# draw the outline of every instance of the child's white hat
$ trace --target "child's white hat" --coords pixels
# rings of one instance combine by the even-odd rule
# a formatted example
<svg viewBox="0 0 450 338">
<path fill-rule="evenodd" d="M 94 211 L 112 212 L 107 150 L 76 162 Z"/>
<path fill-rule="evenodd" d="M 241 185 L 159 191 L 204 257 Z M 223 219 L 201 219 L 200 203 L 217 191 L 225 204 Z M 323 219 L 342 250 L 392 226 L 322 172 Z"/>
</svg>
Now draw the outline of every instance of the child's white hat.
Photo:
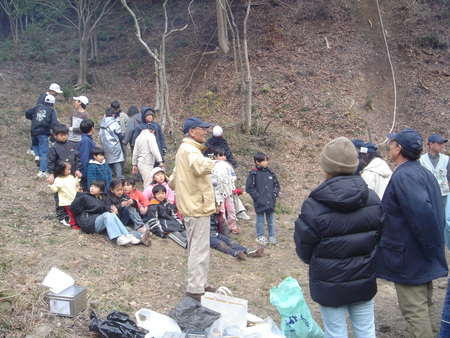
<svg viewBox="0 0 450 338">
<path fill-rule="evenodd" d="M 82 102 L 84 105 L 88 105 L 89 101 L 87 97 L 85 96 L 79 96 L 77 97 L 73 97 L 74 100 Z"/>
<path fill-rule="evenodd" d="M 59 94 L 62 94 L 63 92 L 60 88 L 60 87 L 57 83 L 53 83 L 49 86 L 49 90 L 52 91 L 53 91 Z"/>
<path fill-rule="evenodd" d="M 45 98 L 45 102 L 47 103 L 54 104 L 55 102 L 55 97 L 52 95 L 48 94 Z"/>
<path fill-rule="evenodd" d="M 151 177 L 153 177 L 156 173 L 160 172 L 164 172 L 165 174 L 165 170 L 163 168 L 159 167 L 154 167 L 151 172 Z"/>
<path fill-rule="evenodd" d="M 218 125 L 213 128 L 213 136 L 218 137 L 222 136 L 223 134 L 223 129 Z"/>
</svg>

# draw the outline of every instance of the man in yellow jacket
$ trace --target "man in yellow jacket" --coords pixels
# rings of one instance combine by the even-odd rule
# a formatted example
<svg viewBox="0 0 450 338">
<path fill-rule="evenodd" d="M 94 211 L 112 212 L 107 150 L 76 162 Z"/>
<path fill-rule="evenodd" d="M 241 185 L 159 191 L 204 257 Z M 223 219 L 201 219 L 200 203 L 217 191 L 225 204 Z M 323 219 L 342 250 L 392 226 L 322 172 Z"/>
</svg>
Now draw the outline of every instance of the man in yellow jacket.
<svg viewBox="0 0 450 338">
<path fill-rule="evenodd" d="M 188 243 L 188 283 L 186 295 L 200 301 L 201 297 L 205 291 L 215 291 L 215 289 L 209 286 L 207 279 L 209 264 L 210 249 L 209 245 L 210 229 L 210 215 L 216 211 L 216 206 L 213 188 L 210 178 L 211 173 L 216 161 L 203 156 L 208 128 L 212 123 L 206 123 L 197 117 L 190 117 L 185 120 L 183 127 L 184 138 L 177 152 L 175 159 L 175 167 L 169 184 L 176 191 L 177 205 L 185 223 Z"/>
</svg>

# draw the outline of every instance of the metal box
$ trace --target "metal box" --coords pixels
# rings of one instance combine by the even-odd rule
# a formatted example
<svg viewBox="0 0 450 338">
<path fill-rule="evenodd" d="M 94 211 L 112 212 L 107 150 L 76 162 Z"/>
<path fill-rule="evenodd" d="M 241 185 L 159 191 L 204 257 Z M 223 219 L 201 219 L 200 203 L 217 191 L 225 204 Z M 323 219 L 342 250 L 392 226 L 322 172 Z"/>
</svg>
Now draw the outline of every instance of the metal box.
<svg viewBox="0 0 450 338">
<path fill-rule="evenodd" d="M 48 295 L 50 306 L 50 311 L 61 316 L 72 317 L 76 316 L 80 311 L 84 310 L 87 306 L 87 296 L 86 287 L 72 286 L 58 294 L 52 292 L 48 292 L 47 297 Z"/>
</svg>

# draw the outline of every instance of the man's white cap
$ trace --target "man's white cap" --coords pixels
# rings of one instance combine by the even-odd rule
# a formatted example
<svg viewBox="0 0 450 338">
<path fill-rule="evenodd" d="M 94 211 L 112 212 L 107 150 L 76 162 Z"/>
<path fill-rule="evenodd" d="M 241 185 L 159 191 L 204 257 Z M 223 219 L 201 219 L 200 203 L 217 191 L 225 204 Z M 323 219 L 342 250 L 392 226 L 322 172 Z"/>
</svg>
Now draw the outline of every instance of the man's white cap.
<svg viewBox="0 0 450 338">
<path fill-rule="evenodd" d="M 73 97 L 73 99 L 81 102 L 85 105 L 88 105 L 89 101 L 87 97 L 85 96 L 79 96 L 77 97 Z"/>
<path fill-rule="evenodd" d="M 218 125 L 213 128 L 213 136 L 218 137 L 222 136 L 223 134 L 223 129 L 219 126 Z"/>
<path fill-rule="evenodd" d="M 55 97 L 52 95 L 48 94 L 45 98 L 45 102 L 47 103 L 54 104 L 55 102 Z"/>
<path fill-rule="evenodd" d="M 52 83 L 49 88 L 49 90 L 53 91 L 60 94 L 64 92 L 62 90 L 61 92 L 60 86 L 58 84 L 54 83 Z"/>
</svg>

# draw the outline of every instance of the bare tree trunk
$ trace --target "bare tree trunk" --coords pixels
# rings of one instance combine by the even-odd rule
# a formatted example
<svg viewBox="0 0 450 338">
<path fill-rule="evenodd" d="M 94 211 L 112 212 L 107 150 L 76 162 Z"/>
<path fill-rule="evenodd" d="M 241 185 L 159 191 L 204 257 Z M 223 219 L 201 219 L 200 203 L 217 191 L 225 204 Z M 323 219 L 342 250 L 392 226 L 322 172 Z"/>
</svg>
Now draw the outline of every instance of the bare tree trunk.
<svg viewBox="0 0 450 338">
<path fill-rule="evenodd" d="M 87 60 L 87 54 L 90 41 L 95 34 L 93 33 L 102 18 L 111 10 L 114 5 L 113 0 L 64 0 L 60 1 L 48 0 L 40 0 L 41 4 L 57 12 L 65 19 L 67 23 L 66 25 L 61 24 L 59 25 L 73 27 L 77 29 L 79 40 L 79 73 L 76 86 L 75 87 L 80 89 L 89 86 L 87 79 L 87 71 L 88 67 Z M 77 21 L 73 19 L 70 14 L 73 10 L 77 15 Z M 96 37 L 94 41 L 96 45 Z"/>
<path fill-rule="evenodd" d="M 9 25 L 10 23 L 10 33 L 12 37 L 15 44 L 19 44 L 18 23 L 18 19 L 14 18 L 13 7 L 17 7 L 14 1 L 15 0 L 10 0 L 6 1 L 0 1 L 0 7 L 2 7 L 8 17 Z"/>
<path fill-rule="evenodd" d="M 226 8 L 224 4 L 223 5 L 223 0 L 216 0 L 216 12 L 217 24 L 218 38 L 219 46 L 221 49 L 225 54 L 229 52 L 229 46 L 227 30 L 226 13 Z"/>
<path fill-rule="evenodd" d="M 163 5 L 165 20 L 165 24 L 164 31 L 161 42 L 160 51 L 158 56 L 158 50 L 152 51 L 146 42 L 142 38 L 138 19 L 134 13 L 127 4 L 126 0 L 121 0 L 122 5 L 125 7 L 132 16 L 135 24 L 137 38 L 155 62 L 156 86 L 157 90 L 156 97 L 155 109 L 159 109 L 161 116 L 160 118 L 161 126 L 164 130 L 167 120 L 169 120 L 170 126 L 169 134 L 172 132 L 173 122 L 170 117 L 169 100 L 169 89 L 166 72 L 165 57 L 166 38 L 172 33 L 176 31 L 181 31 L 185 29 L 187 25 L 180 29 L 174 29 L 168 32 L 168 20 L 166 7 L 168 0 L 164 1 Z"/>
<path fill-rule="evenodd" d="M 252 107 L 252 79 L 251 75 L 249 59 L 248 54 L 248 47 L 247 40 L 248 42 L 247 27 L 248 19 L 250 11 L 251 5 L 251 0 L 249 0 L 247 5 L 247 9 L 246 14 L 244 21 L 244 42 L 243 40 L 244 48 L 244 57 L 246 69 L 246 78 L 244 84 L 245 88 L 244 93 L 245 98 L 244 113 L 245 118 L 244 119 L 244 130 L 245 134 L 249 134 L 251 129 Z"/>
<path fill-rule="evenodd" d="M 87 80 L 87 55 L 88 45 L 83 36 L 80 36 L 80 40 L 79 61 L 79 73 L 76 88 L 80 89 L 85 87 L 89 85 L 88 81 Z"/>
<path fill-rule="evenodd" d="M 154 62 L 155 72 L 155 105 L 154 107 L 155 111 L 159 111 L 161 108 L 161 98 L 160 93 L 161 95 L 160 88 L 160 79 L 159 68 L 159 64 L 155 58 Z M 158 58 L 158 53 L 156 49 L 155 52 L 155 54 Z"/>
<path fill-rule="evenodd" d="M 241 45 L 239 34 L 239 30 L 234 18 L 229 1 L 227 0 L 222 0 L 225 2 L 227 11 L 227 18 L 232 35 L 233 43 L 233 52 L 236 75 L 236 79 L 238 84 L 238 89 L 242 97 L 242 113 L 243 129 L 244 133 L 249 134 L 251 130 L 252 122 L 252 80 L 248 52 L 248 46 L 247 27 L 248 19 L 251 7 L 251 0 L 247 1 L 247 9 L 243 24 L 243 48 Z"/>
</svg>

